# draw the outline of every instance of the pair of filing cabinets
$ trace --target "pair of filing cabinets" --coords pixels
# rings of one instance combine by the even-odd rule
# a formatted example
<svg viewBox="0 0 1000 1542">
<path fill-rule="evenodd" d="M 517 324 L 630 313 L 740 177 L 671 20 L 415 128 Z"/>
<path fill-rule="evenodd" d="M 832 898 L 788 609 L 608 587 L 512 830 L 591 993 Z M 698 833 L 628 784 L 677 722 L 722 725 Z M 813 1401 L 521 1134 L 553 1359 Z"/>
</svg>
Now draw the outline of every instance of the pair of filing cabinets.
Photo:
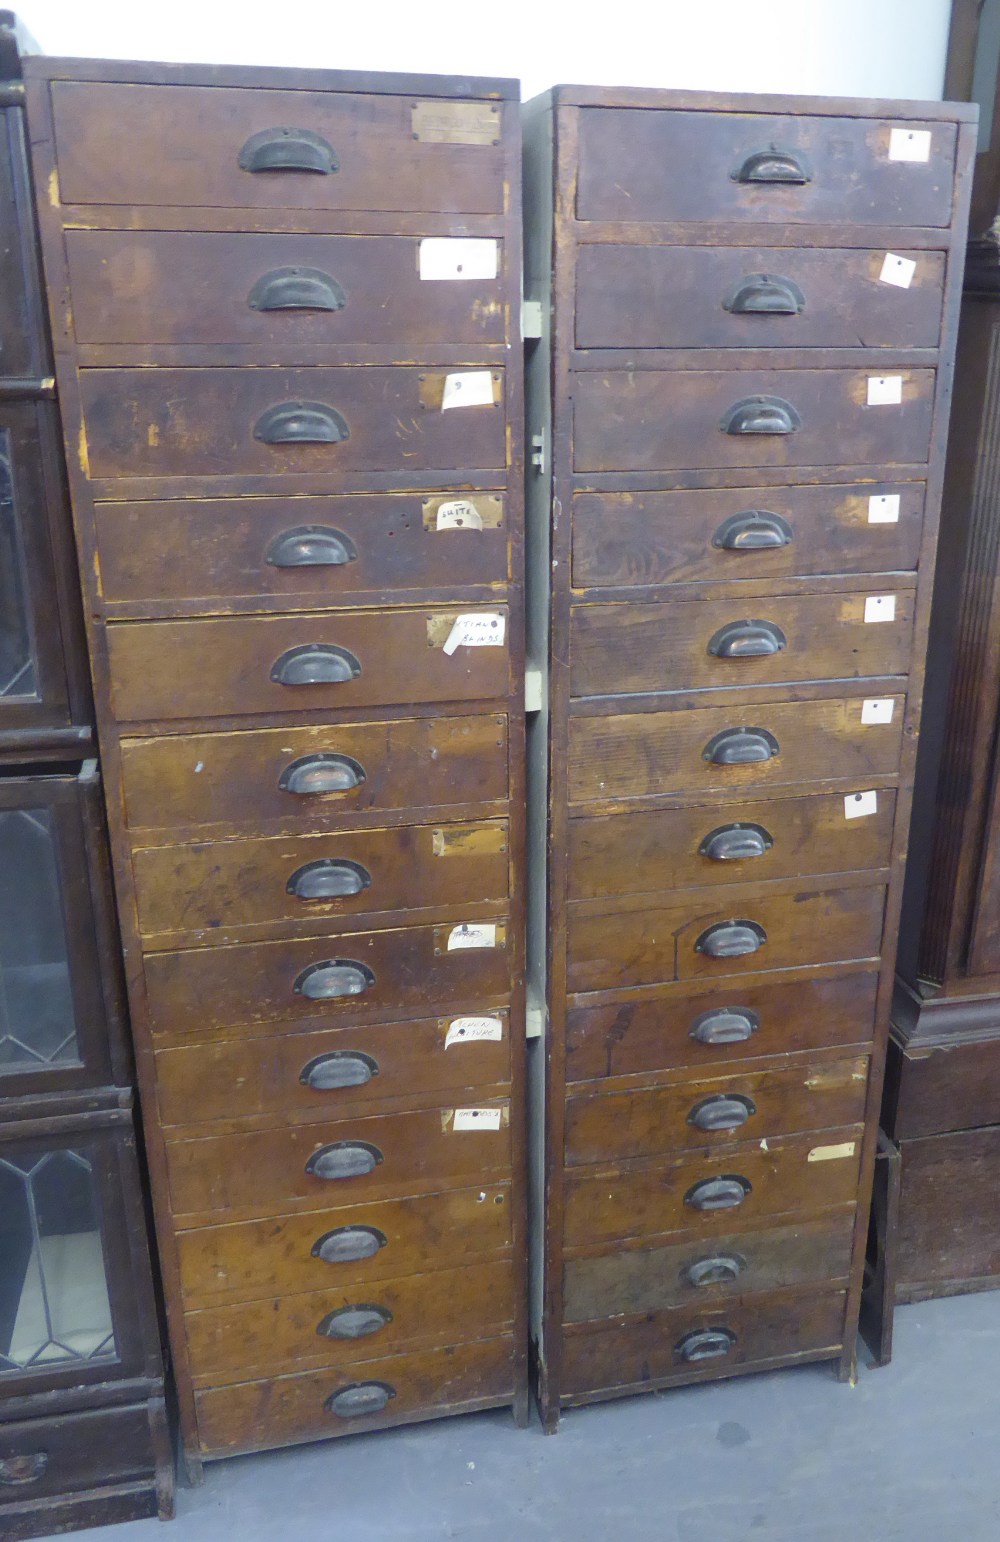
<svg viewBox="0 0 1000 1542">
<path fill-rule="evenodd" d="M 495 1405 L 526 1414 L 529 1218 L 533 1222 L 535 1339 L 545 1411 L 608 1394 L 817 1357 L 850 1364 L 909 790 L 948 389 L 970 123 L 961 109 L 563 91 L 526 110 L 527 289 L 541 335 L 527 346 L 529 455 L 522 455 L 521 131 L 513 82 L 38 61 L 28 71 L 45 253 L 161 1256 L 188 1460 Z M 540 682 L 525 756 L 522 473 L 527 459 L 530 649 Z M 526 1056 L 525 974 L 544 1032 Z"/>
</svg>

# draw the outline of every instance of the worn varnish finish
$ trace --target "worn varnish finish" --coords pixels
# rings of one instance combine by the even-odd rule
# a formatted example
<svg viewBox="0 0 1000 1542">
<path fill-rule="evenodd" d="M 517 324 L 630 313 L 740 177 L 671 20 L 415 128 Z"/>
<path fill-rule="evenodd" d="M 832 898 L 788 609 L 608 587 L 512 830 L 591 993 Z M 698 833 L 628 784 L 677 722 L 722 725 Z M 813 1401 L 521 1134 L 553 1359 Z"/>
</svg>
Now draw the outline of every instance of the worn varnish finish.
<svg viewBox="0 0 1000 1542">
<path fill-rule="evenodd" d="M 43 240 L 98 709 L 110 782 L 114 853 L 184 1449 L 188 1461 L 473 1408 L 526 1403 L 523 1015 L 523 693 L 519 126 L 513 82 L 43 60 L 28 70 L 40 183 L 47 189 Z M 393 1325 L 359 1338 L 320 1338 L 316 1325 L 338 1306 L 382 1301 Z M 468 249 L 449 247 L 454 277 L 429 277 L 424 241 L 475 237 L 496 255 L 480 279 L 462 272 Z M 385 1409 L 346 1416 L 324 1407 L 346 1384 L 390 1384 Z"/>
<path fill-rule="evenodd" d="M 547 1180 L 540 1198 L 546 1274 L 534 1315 L 541 1404 L 549 1428 L 568 1404 L 814 1358 L 852 1365 L 916 743 L 974 128 L 968 110 L 943 105 L 560 88 L 527 107 L 528 296 L 541 298 L 548 323 L 537 366 L 529 359 L 529 432 L 537 434 L 551 417 L 552 485 L 529 483 L 529 543 L 552 576 L 550 618 L 533 609 L 533 651 L 549 651 L 548 765 L 531 760 L 537 785 L 547 785 L 548 913 L 532 931 L 533 973 L 546 997 L 545 1093 Z M 686 1305 L 677 1269 L 715 1252 L 716 1238 L 761 1267 L 731 1266 Z M 777 1225 L 793 1251 L 767 1253 Z"/>
</svg>

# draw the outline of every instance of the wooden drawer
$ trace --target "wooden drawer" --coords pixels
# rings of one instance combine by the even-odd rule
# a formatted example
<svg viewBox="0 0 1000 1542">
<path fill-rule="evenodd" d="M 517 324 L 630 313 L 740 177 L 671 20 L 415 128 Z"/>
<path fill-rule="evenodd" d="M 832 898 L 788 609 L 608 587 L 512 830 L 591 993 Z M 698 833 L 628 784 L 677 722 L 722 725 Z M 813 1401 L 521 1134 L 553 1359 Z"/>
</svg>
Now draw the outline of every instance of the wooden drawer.
<svg viewBox="0 0 1000 1542">
<path fill-rule="evenodd" d="M 29 1501 L 68 1497 L 81 1490 L 90 1491 L 153 1477 L 158 1462 L 149 1405 L 145 1402 L 132 1405 L 0 1423 L 0 1527 L 8 1538 L 4 1516 L 8 1505 L 18 1507 Z M 19 1537 L 34 1533 L 17 1531 Z"/>
<path fill-rule="evenodd" d="M 587 1091 L 568 1098 L 566 1106 L 565 1157 L 567 1167 L 628 1159 L 691 1148 L 702 1150 L 739 1140 L 764 1138 L 807 1130 L 819 1131 L 863 1120 L 868 1081 L 868 1059 L 861 1057 L 785 1070 L 745 1070 L 731 1076 L 718 1075 L 661 1087 L 638 1088 L 617 1093 Z"/>
<path fill-rule="evenodd" d="M 458 646 L 450 653 L 444 647 L 459 615 L 479 615 L 503 639 L 507 615 L 504 607 L 447 608 L 119 623 L 108 627 L 112 705 L 118 720 L 133 722 L 352 708 L 413 702 L 458 702 L 507 696 L 510 688 L 510 655 L 506 640 L 495 646 Z"/>
<path fill-rule="evenodd" d="M 272 1298 L 187 1313 L 185 1322 L 195 1386 L 206 1387 L 289 1371 L 327 1368 L 350 1373 L 355 1365 L 375 1357 L 495 1337 L 512 1332 L 515 1313 L 514 1271 L 509 1259 L 364 1286 L 360 1292 L 335 1287 L 332 1280 L 324 1290 L 302 1295 L 276 1295 Z"/>
<path fill-rule="evenodd" d="M 224 1455 L 384 1427 L 420 1417 L 461 1412 L 513 1400 L 515 1387 L 514 1344 L 509 1337 L 367 1361 L 344 1374 L 325 1369 L 197 1392 L 195 1398 L 201 1443 L 204 1451 Z M 377 1411 L 351 1413 L 341 1401 L 342 1415 L 332 1411 L 328 1403 L 348 1388 L 365 1387 L 378 1383 L 387 1402 Z"/>
<path fill-rule="evenodd" d="M 940 336 L 945 262 L 944 251 L 901 251 L 887 255 L 916 265 L 908 288 L 880 279 L 887 256 L 886 250 L 597 244 L 580 246 L 576 256 L 576 345 L 581 348 L 628 347 L 850 347 L 937 348 Z"/>
<path fill-rule="evenodd" d="M 702 220 L 797 224 L 946 226 L 950 220 L 957 131 L 955 123 L 756 113 L 602 108 L 581 111 L 576 212 L 577 219 L 633 222 Z M 924 161 L 898 159 L 900 139 L 913 133 L 929 135 Z M 752 160 L 762 154 L 770 164 L 771 176 Z"/>
<path fill-rule="evenodd" d="M 439 591 L 473 585 L 505 586 L 510 577 L 509 536 L 502 495 L 476 493 L 455 498 L 396 494 L 330 498 L 258 498 L 102 503 L 95 508 L 101 592 L 108 607 L 154 607 L 162 614 L 225 611 L 230 603 L 244 600 L 252 609 L 279 609 L 344 603 L 359 593 L 388 600 L 424 589 Z M 454 514 L 464 525 L 436 529 L 442 507 L 446 523 Z M 483 529 L 472 528 L 469 518 L 483 520 Z M 471 503 L 473 515 L 461 512 Z"/>
<path fill-rule="evenodd" d="M 838 1282 L 847 1287 L 855 1217 L 849 1212 L 814 1221 L 801 1222 L 774 1229 L 712 1238 L 710 1245 L 697 1239 L 655 1247 L 638 1247 L 571 1259 L 565 1266 L 563 1312 L 566 1323 L 621 1316 L 630 1317 L 677 1307 L 697 1310 L 754 1292 Z"/>
<path fill-rule="evenodd" d="M 503 208 L 503 151 L 498 142 L 506 115 L 516 120 L 516 103 L 421 100 L 415 97 L 301 90 L 54 81 L 51 87 L 61 203 L 200 206 L 225 209 L 500 212 Z M 315 135 L 329 148 L 336 165 L 316 142 L 308 170 L 295 170 L 284 156 L 278 169 L 245 169 L 239 158 L 247 142 L 272 131 L 275 136 Z M 267 158 L 267 148 L 254 145 L 248 155 Z"/>
<path fill-rule="evenodd" d="M 764 1296 L 718 1308 L 680 1307 L 650 1315 L 641 1321 L 566 1331 L 561 1382 L 564 1401 L 604 1392 L 645 1391 L 653 1386 L 695 1382 L 746 1371 L 766 1369 L 770 1364 L 798 1356 L 837 1358 L 844 1335 L 845 1293 Z M 691 1353 L 704 1353 L 706 1358 L 686 1359 Z"/>
<path fill-rule="evenodd" d="M 646 604 L 635 601 L 573 607 L 570 626 L 571 692 L 575 697 L 906 674 L 909 665 L 913 625 L 914 592 L 895 590 L 891 584 L 881 593 L 822 594 L 699 601 L 663 600 Z"/>
<path fill-rule="evenodd" d="M 898 1084 L 891 1121 L 886 1122 L 896 1143 L 987 1126 L 1000 1126 L 1000 1038 L 978 1036 L 950 1043 L 945 1040 L 918 1053 L 901 1049 L 894 1037 L 889 1040 L 889 1081 Z M 980 1002 L 992 1015 L 996 1010 L 995 1000 L 986 997 Z M 995 1022 L 988 1031 L 995 1035 Z"/>
<path fill-rule="evenodd" d="M 926 484 L 881 482 L 863 485 L 578 494 L 573 500 L 573 582 L 576 587 L 764 579 L 833 573 L 853 574 L 913 571 L 917 566 L 922 534 Z M 755 541 L 774 542 L 767 545 L 743 544 Z"/>
<path fill-rule="evenodd" d="M 891 1243 L 895 1250 L 896 1300 L 915 1300 L 972 1289 L 996 1288 L 1000 1282 L 1000 1244 L 996 1223 L 996 1199 L 1000 1169 L 1000 1127 L 990 1126 L 902 1141 L 898 1215 Z"/>
<path fill-rule="evenodd" d="M 390 345 L 411 358 L 413 349 L 444 344 L 504 343 L 504 286 L 497 244 L 498 276 L 491 280 L 421 281 L 419 237 L 153 231 L 100 231 L 67 230 L 66 248 L 73 305 L 73 328 L 77 344 L 202 345 L 267 345 L 275 362 L 294 363 L 305 345 Z M 897 289 L 898 305 L 905 308 L 907 293 Z"/>
<path fill-rule="evenodd" d="M 213 1044 L 189 1044 L 156 1052 L 157 1098 L 161 1121 L 167 1126 L 281 1113 L 314 1116 L 322 1109 L 339 1116 L 363 1105 L 390 1100 L 428 1102 L 473 1087 L 503 1088 L 511 1076 L 508 1012 L 501 1008 L 488 1013 L 398 1023 L 333 1028 L 275 1039 L 237 1038 Z M 496 1038 L 470 1037 L 487 1030 Z"/>
<path fill-rule="evenodd" d="M 192 1036 L 269 1021 L 301 1022 L 320 1015 L 331 1024 L 392 1017 L 405 1009 L 418 1014 L 472 1001 L 477 1012 L 502 1003 L 511 985 L 506 919 L 474 923 L 480 931 L 470 937 L 460 916 L 441 925 L 335 935 L 290 941 L 195 949 L 147 954 L 144 963 L 149 1026 L 154 1035 L 176 1035 L 181 1024 Z"/>
<path fill-rule="evenodd" d="M 181 1286 L 188 1308 L 214 1305 L 222 1301 L 258 1300 L 269 1291 L 287 1295 L 323 1289 L 365 1291 L 378 1288 L 376 1282 L 400 1276 L 435 1271 L 509 1253 L 513 1244 L 510 1183 L 491 1183 L 408 1198 L 342 1205 L 296 1214 L 206 1227 L 178 1233 Z M 365 1229 L 375 1250 L 371 1255 L 344 1259 L 329 1251 L 346 1245 L 340 1239 L 345 1231 L 355 1233 Z"/>
<path fill-rule="evenodd" d="M 890 723 L 863 723 L 861 698 L 768 702 L 755 700 L 743 706 L 570 718 L 569 726 L 568 795 L 571 803 L 607 803 L 681 792 L 747 790 L 829 778 L 860 779 L 897 772 L 902 736 L 903 696 L 896 696 Z M 742 753 L 747 746 L 747 761 L 730 763 L 712 757 Z M 753 744 L 746 745 L 745 733 L 753 735 Z"/>
<path fill-rule="evenodd" d="M 689 468 L 738 468 L 858 465 L 920 465 L 928 460 L 935 380 L 933 369 L 858 370 L 836 369 L 579 371 L 574 380 L 574 469 L 579 472 L 674 471 Z M 868 405 L 869 394 L 880 380 L 899 381 L 899 404 Z"/>
<path fill-rule="evenodd" d="M 699 986 L 669 986 L 654 1000 L 617 1002 L 606 1006 L 570 1005 L 566 1028 L 566 1077 L 570 1084 L 628 1075 L 644 1076 L 669 1069 L 701 1069 L 743 1059 L 871 1042 L 878 974 L 868 971 L 818 979 L 811 977 L 790 982 L 757 982 L 721 988 L 703 981 Z"/>
<path fill-rule="evenodd" d="M 337 829 L 345 815 L 374 814 L 399 809 L 506 800 L 508 791 L 507 717 L 485 715 L 393 720 L 124 740 L 121 747 L 125 819 L 133 832 L 209 827 L 255 834 L 263 830 Z"/>
<path fill-rule="evenodd" d="M 441 410 L 446 370 L 369 366 L 326 368 L 87 369 L 79 374 L 89 475 L 94 479 L 207 477 L 255 479 L 254 491 L 265 491 L 264 479 L 349 472 L 406 474 L 410 478 L 471 467 L 503 474 L 506 463 L 505 415 L 502 405 L 503 371 L 492 370 L 494 401 L 485 405 Z M 900 409 L 883 409 L 894 419 Z"/>
<path fill-rule="evenodd" d="M 729 1145 L 725 1149 L 635 1161 L 627 1164 L 566 1173 L 564 1235 L 567 1248 L 589 1247 L 602 1242 L 628 1238 L 648 1239 L 677 1233 L 706 1238 L 756 1226 L 782 1215 L 815 1215 L 827 1209 L 854 1205 L 857 1195 L 863 1126 L 798 1136 L 769 1138 L 765 1151 L 758 1140 Z"/>
<path fill-rule="evenodd" d="M 880 794 L 874 816 L 845 819 L 845 795 L 838 793 L 750 802 L 738 798 L 722 805 L 648 810 L 611 816 L 577 817 L 569 820 L 568 895 L 572 899 L 667 891 L 718 884 L 885 868 L 890 856 L 896 794 L 887 790 Z"/>
<path fill-rule="evenodd" d="M 497 1128 L 487 1128 L 486 1118 L 476 1128 L 456 1128 L 455 1106 L 371 1117 L 331 1118 L 323 1123 L 171 1140 L 166 1148 L 170 1191 L 175 1217 L 232 1213 L 233 1218 L 263 1216 L 283 1206 L 312 1210 L 422 1192 L 444 1185 L 455 1187 L 509 1176 L 512 1155 L 507 1101 L 481 1105 L 471 1100 L 480 1116 L 485 1106 L 495 1111 Z M 314 1159 L 321 1162 L 321 1171 L 307 1170 Z"/>
<path fill-rule="evenodd" d="M 280 923 L 285 933 L 317 929 L 343 916 L 406 910 L 417 912 L 507 900 L 510 883 L 507 821 L 496 821 L 387 829 L 138 849 L 132 855 L 140 931 L 148 937 L 222 930 L 228 940 L 248 940 L 273 932 Z"/>
<path fill-rule="evenodd" d="M 567 987 L 570 993 L 628 988 L 678 980 L 716 978 L 817 964 L 878 958 L 881 946 L 885 885 L 776 892 L 744 885 L 716 896 L 695 890 L 671 903 L 653 904 L 640 897 L 617 903 L 630 906 L 611 912 L 604 901 L 576 902 L 569 907 L 567 926 Z"/>
</svg>

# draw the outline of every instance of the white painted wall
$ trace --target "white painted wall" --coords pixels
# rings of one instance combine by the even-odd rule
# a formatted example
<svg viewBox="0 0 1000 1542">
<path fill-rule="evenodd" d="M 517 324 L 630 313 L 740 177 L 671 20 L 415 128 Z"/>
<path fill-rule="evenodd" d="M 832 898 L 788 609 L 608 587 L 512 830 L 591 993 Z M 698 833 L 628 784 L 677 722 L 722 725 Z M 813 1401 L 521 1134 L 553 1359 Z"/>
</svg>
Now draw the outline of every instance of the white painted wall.
<svg viewBox="0 0 1000 1542">
<path fill-rule="evenodd" d="M 870 97 L 936 98 L 941 95 L 950 0 L 602 0 L 404 0 L 176 0 L 23 0 L 15 6 L 44 53 L 130 59 L 519 76 L 526 98 L 555 83 L 629 85 Z"/>
</svg>

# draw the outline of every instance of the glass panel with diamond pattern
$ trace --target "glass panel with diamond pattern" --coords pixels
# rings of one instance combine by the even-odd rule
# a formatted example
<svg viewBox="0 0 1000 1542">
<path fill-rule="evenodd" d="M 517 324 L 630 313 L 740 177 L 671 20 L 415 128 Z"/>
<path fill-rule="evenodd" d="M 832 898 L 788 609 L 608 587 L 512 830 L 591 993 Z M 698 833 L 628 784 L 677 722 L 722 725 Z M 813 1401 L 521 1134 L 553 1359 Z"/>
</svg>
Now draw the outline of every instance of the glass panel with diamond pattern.
<svg viewBox="0 0 1000 1542">
<path fill-rule="evenodd" d="M 24 586 L 24 563 L 15 498 L 9 432 L 0 429 L 0 700 L 34 701 L 39 700 L 37 674 L 28 604 Z"/>
<path fill-rule="evenodd" d="M 0 810 L 0 1074 L 80 1064 L 52 813 L 44 808 Z"/>
</svg>

